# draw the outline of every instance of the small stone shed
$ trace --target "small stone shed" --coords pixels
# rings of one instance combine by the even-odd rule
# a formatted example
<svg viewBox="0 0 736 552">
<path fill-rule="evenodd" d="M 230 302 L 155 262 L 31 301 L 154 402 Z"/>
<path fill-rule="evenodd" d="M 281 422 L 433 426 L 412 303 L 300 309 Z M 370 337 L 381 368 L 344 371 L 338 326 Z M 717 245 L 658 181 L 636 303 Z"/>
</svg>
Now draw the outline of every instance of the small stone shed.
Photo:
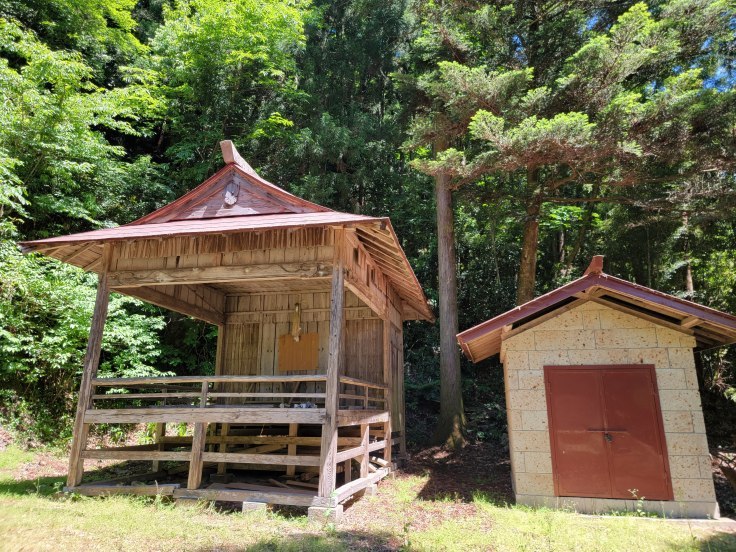
<svg viewBox="0 0 736 552">
<path fill-rule="evenodd" d="M 518 504 L 573 508 L 581 512 L 596 513 L 641 508 L 671 517 L 719 517 L 700 397 L 695 352 L 736 342 L 736 317 L 602 273 L 602 257 L 595 257 L 583 277 L 457 335 L 464 353 L 475 363 L 499 353 L 504 370 L 513 489 Z"/>
</svg>

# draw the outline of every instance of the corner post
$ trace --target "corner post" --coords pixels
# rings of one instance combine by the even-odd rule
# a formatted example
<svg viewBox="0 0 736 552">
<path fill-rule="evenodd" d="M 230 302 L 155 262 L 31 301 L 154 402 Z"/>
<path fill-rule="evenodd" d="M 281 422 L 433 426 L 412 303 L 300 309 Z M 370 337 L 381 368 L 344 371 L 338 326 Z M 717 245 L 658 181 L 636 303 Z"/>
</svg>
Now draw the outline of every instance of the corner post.
<svg viewBox="0 0 736 552">
<path fill-rule="evenodd" d="M 342 230 L 337 230 L 335 241 L 336 257 L 333 270 L 331 294 L 329 350 L 326 378 L 325 419 L 322 428 L 318 497 L 329 497 L 336 488 L 336 457 L 338 436 L 339 376 L 343 345 L 344 307 L 344 265 L 342 248 L 344 243 L 342 237 Z"/>
<path fill-rule="evenodd" d="M 389 422 L 384 425 L 386 445 L 384 452 L 384 458 L 387 462 L 391 462 L 392 454 L 392 442 L 391 419 L 394 414 L 392 390 L 392 378 L 391 347 L 391 324 L 390 320 L 389 307 L 383 320 L 383 378 L 386 388 L 383 393 L 385 402 L 384 405 L 389 415 Z"/>
<path fill-rule="evenodd" d="M 94 310 L 84 363 L 73 430 L 73 437 L 69 460 L 69 470 L 67 480 L 67 487 L 76 487 L 81 483 L 84 469 L 84 461 L 82 457 L 82 451 L 86 448 L 89 425 L 84 422 L 86 411 L 91 407 L 93 390 L 92 380 L 96 377 L 100 358 L 103 332 L 108 310 L 110 289 L 107 276 L 109 252 L 106 247 L 103 251 L 103 266 L 99 278 Z"/>
</svg>

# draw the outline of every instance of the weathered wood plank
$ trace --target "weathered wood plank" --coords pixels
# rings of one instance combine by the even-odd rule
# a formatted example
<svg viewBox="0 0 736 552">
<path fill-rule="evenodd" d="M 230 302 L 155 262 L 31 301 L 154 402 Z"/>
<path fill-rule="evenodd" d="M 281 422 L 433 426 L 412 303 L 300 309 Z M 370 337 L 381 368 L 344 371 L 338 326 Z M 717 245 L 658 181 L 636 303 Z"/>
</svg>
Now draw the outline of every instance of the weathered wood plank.
<svg viewBox="0 0 736 552">
<path fill-rule="evenodd" d="M 229 282 L 253 279 L 322 278 L 329 274 L 332 268 L 329 264 L 312 262 L 298 263 L 260 264 L 236 265 L 202 267 L 174 268 L 147 270 L 116 271 L 110 273 L 110 284 L 111 288 L 128 287 L 135 287 L 151 285 L 160 285 Z"/>
<path fill-rule="evenodd" d="M 195 423 L 190 460 L 187 487 L 189 489 L 196 489 L 200 487 L 202 481 L 203 459 L 207 427 L 206 423 L 199 422 Z"/>
<path fill-rule="evenodd" d="M 293 375 L 271 376 L 248 375 L 244 376 L 238 375 L 219 375 L 217 376 L 182 376 L 160 377 L 114 378 L 93 378 L 93 384 L 98 387 L 133 387 L 139 385 L 152 385 L 156 384 L 163 385 L 170 384 L 201 383 L 205 381 L 211 383 L 251 383 L 284 382 L 289 383 L 311 381 L 326 381 L 326 375 Z"/>
<path fill-rule="evenodd" d="M 382 468 L 377 470 L 373 473 L 366 477 L 362 477 L 344 485 L 336 489 L 333 496 L 334 496 L 337 504 L 341 503 L 350 497 L 368 486 L 376 483 L 386 476 L 390 471 L 386 468 Z"/>
<path fill-rule="evenodd" d="M 250 463 L 256 463 L 266 465 L 283 465 L 320 466 L 320 459 L 318 456 L 302 455 L 289 455 L 263 454 L 206 452 L 202 454 L 205 462 Z"/>
<path fill-rule="evenodd" d="M 82 458 L 87 459 L 127 460 L 152 460 L 175 461 L 190 461 L 190 453 L 186 451 L 162 451 L 154 450 L 142 451 L 126 450 L 104 449 L 89 449 L 81 452 Z"/>
<path fill-rule="evenodd" d="M 80 454 L 86 445 L 89 426 L 85 421 L 85 415 L 92 403 L 91 397 L 94 390 L 93 384 L 97 371 L 100 357 L 103 333 L 109 302 L 109 282 L 106 269 L 99 277 L 95 304 L 85 358 L 73 431 L 73 437 L 69 460 L 69 471 L 67 479 L 67 486 L 76 487 L 81 483 L 83 474 L 83 460 Z M 106 250 L 105 257 L 110 254 Z"/>
<path fill-rule="evenodd" d="M 184 301 L 174 296 L 163 293 L 149 287 L 135 286 L 132 283 L 130 286 L 116 287 L 115 291 L 141 299 L 149 303 L 218 325 L 222 325 L 225 321 L 225 317 L 223 313 L 217 311 Z"/>
<path fill-rule="evenodd" d="M 335 457 L 336 463 L 340 463 L 353 458 L 360 456 L 364 453 L 364 447 L 360 446 L 355 447 L 338 452 Z"/>
<path fill-rule="evenodd" d="M 355 426 L 365 424 L 372 424 L 386 422 L 390 416 L 388 412 L 384 411 L 347 410 L 339 410 L 338 423 L 339 427 Z"/>
<path fill-rule="evenodd" d="M 73 487 L 66 486 L 62 489 L 67 493 L 74 493 L 86 496 L 104 496 L 117 494 L 121 494 L 145 496 L 173 496 L 174 491 L 180 487 L 180 484 L 141 485 L 112 485 L 93 484 Z"/>
<path fill-rule="evenodd" d="M 276 504 L 296 506 L 318 506 L 329 507 L 335 505 L 335 500 L 330 497 L 319 497 L 297 492 L 284 490 L 276 490 L 267 492 L 244 490 L 214 489 L 199 489 L 195 490 L 185 489 L 175 489 L 173 497 L 178 498 L 190 498 L 214 501 L 245 502 L 264 502 L 270 504 Z"/>
<path fill-rule="evenodd" d="M 388 389 L 388 385 L 386 384 L 377 383 L 357 378 L 345 376 L 340 376 L 340 383 L 362 386 L 379 389 Z"/>
<path fill-rule="evenodd" d="M 319 497 L 329 497 L 336 487 L 336 463 L 335 458 L 337 450 L 339 399 L 339 383 L 341 355 L 343 344 L 344 318 L 344 300 L 345 294 L 343 257 L 341 252 L 336 255 L 336 260 L 333 274 L 331 294 L 329 351 L 327 371 L 325 410 L 325 420 L 323 424 L 322 431 L 319 486 L 318 493 Z M 343 243 L 342 231 L 335 231 L 341 236 L 335 240 L 338 245 L 337 250 L 340 251 Z"/>
<path fill-rule="evenodd" d="M 218 423 L 289 423 L 322 424 L 325 418 L 325 409 L 245 408 L 211 407 L 204 408 L 194 407 L 186 408 L 170 407 L 159 408 L 117 409 L 94 409 L 86 411 L 85 419 L 88 424 L 108 423 L 180 422 L 193 423 L 203 422 Z"/>
</svg>

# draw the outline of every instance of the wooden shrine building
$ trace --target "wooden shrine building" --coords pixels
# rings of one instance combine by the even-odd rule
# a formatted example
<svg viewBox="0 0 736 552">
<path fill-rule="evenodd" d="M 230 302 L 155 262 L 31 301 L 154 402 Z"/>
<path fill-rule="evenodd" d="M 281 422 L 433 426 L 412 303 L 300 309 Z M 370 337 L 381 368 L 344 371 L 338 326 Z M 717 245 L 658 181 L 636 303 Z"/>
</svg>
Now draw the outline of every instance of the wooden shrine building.
<svg viewBox="0 0 736 552">
<path fill-rule="evenodd" d="M 405 448 L 402 323 L 406 320 L 433 320 L 433 315 L 388 219 L 336 212 L 297 197 L 264 180 L 240 157 L 230 141 L 221 142 L 226 166 L 198 187 L 165 207 L 123 226 L 21 243 L 24 252 L 39 252 L 99 274 L 99 285 L 84 367 L 70 457 L 67 490 L 85 494 L 120 492 L 171 494 L 175 497 L 308 506 L 313 511 L 339 512 L 344 501 L 369 489 L 392 469 L 392 447 Z M 97 374 L 109 295 L 113 290 L 218 325 L 215 375 L 102 379 Z M 136 478 L 151 485 L 83 484 L 85 459 L 151 460 L 154 472 Z M 88 448 L 88 433 L 91 425 L 156 423 L 156 439 L 153 445 L 100 449 Z M 265 485 L 237 482 L 233 474 L 274 473 Z M 167 485 L 165 479 L 177 470 L 161 470 L 161 461 L 189 463 L 178 470 L 185 479 Z M 170 435 L 166 425 L 188 423 L 189 436 Z"/>
<path fill-rule="evenodd" d="M 579 512 L 604 513 L 613 510 L 647 510 L 670 517 L 719 517 L 700 396 L 694 352 L 736 342 L 736 317 L 605 274 L 602 270 L 602 257 L 595 257 L 583 277 L 458 334 L 458 340 L 465 354 L 476 363 L 498 353 L 503 364 L 513 487 L 517 503 L 572 508 Z"/>
</svg>

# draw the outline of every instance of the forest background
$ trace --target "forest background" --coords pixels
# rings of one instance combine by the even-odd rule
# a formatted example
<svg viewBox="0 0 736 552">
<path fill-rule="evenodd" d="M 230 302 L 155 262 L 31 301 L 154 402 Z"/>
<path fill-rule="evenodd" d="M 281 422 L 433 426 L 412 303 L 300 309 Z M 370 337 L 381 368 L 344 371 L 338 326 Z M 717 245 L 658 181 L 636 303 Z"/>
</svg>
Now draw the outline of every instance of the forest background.
<svg viewBox="0 0 736 552">
<path fill-rule="evenodd" d="M 74 403 L 95 293 L 96 277 L 52 259 L 21 255 L 16 242 L 126 223 L 187 192 L 222 166 L 218 141 L 230 138 L 258 173 L 293 193 L 338 210 L 390 217 L 435 311 L 441 298 L 456 294 L 457 318 L 443 316 L 445 337 L 473 325 L 580 276 L 594 254 L 605 255 L 605 272 L 728 312 L 736 312 L 736 182 L 735 12 L 731 2 L 718 0 L 620 1 L 200 0 L 6 0 L 0 4 L 0 423 L 29 444 L 62 443 L 70 438 Z M 502 382 L 497 359 L 476 365 L 458 361 L 455 343 L 441 347 L 439 323 L 407 323 L 405 338 L 409 441 L 421 444 L 432 438 L 443 403 L 449 416 L 467 415 L 464 437 L 503 442 L 506 427 Z M 103 343 L 100 375 L 121 377 L 213 373 L 216 328 L 126 297 L 113 295 Z M 732 348 L 701 353 L 706 415 L 711 438 L 726 440 L 736 418 L 736 351 Z M 462 395 L 441 401 L 440 366 L 461 378 Z"/>
</svg>

